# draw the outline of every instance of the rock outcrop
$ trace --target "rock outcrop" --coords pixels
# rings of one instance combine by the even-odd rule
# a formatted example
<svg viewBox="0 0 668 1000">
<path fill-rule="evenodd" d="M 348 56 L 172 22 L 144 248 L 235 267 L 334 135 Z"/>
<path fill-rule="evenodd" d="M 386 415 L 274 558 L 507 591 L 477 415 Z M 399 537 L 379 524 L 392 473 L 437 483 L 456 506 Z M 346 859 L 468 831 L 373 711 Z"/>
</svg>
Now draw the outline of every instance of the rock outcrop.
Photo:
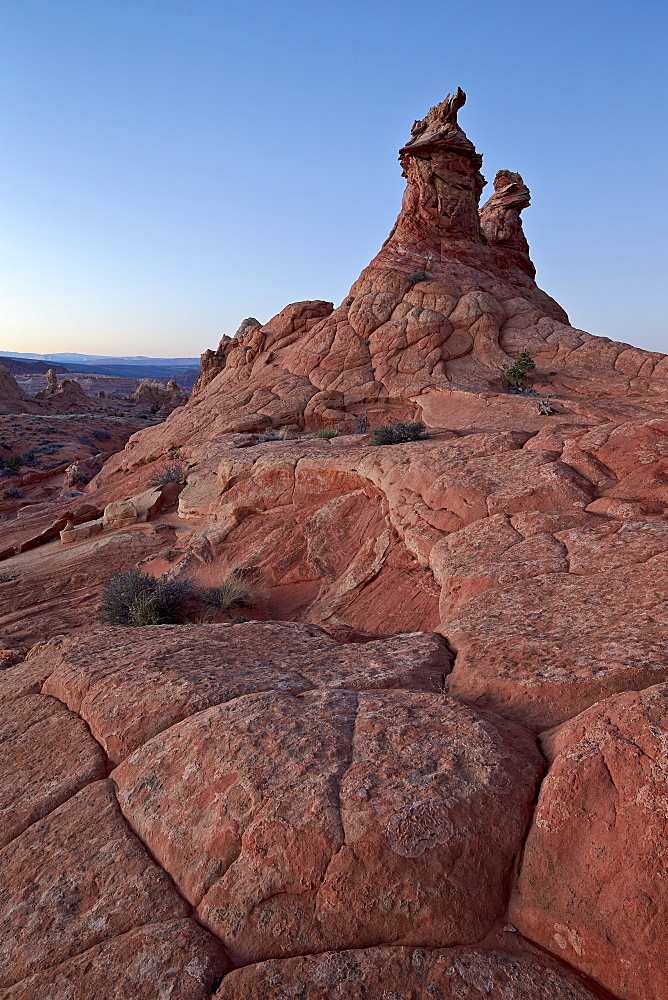
<svg viewBox="0 0 668 1000">
<path fill-rule="evenodd" d="M 668 357 L 574 330 L 562 308 L 537 286 L 520 215 L 530 200 L 521 175 L 502 169 L 482 210 L 482 158 L 457 122 L 466 96 L 459 90 L 416 122 L 399 158 L 408 184 L 396 227 L 340 306 L 321 300 L 293 303 L 263 326 L 252 319 L 205 356 L 193 396 L 162 423 L 135 434 L 84 489 L 91 503 L 62 546 L 47 532 L 75 507 L 64 497 L 57 511 L 20 513 L 6 533 L 0 603 L 3 748 L 0 869 L 7 877 L 2 998 L 110 996 L 294 1000 L 416 1000 L 425 996 L 499 1000 L 666 1000 L 666 855 L 668 460 Z M 95 626 L 100 587 L 112 573 L 131 568 L 208 587 L 226 580 L 253 580 L 253 616 L 138 628 Z M 422 422 L 423 437 L 386 447 L 375 444 L 372 429 L 396 420 Z M 512 387 L 507 369 L 522 351 L 531 357 Z M 172 479 L 169 499 L 153 485 Z"/>
<path fill-rule="evenodd" d="M 56 370 L 50 369 L 47 373 L 47 386 L 35 394 L 35 399 L 47 401 L 53 405 L 60 412 L 80 412 L 90 408 L 91 404 L 82 386 L 76 379 L 64 378 L 59 384 Z"/>
<path fill-rule="evenodd" d="M 216 351 L 208 350 L 201 355 L 200 364 L 200 374 L 193 386 L 193 395 L 197 395 L 221 371 L 225 368 L 228 353 L 233 343 L 233 338 L 223 336 Z M 251 316 L 243 320 L 236 332 L 235 338 L 241 337 L 253 327 L 258 327 L 263 324 Z"/>
<path fill-rule="evenodd" d="M 15 379 L 3 364 L 0 364 L 0 414 L 31 413 L 38 411 L 39 407 L 21 388 Z"/>
<path fill-rule="evenodd" d="M 166 388 L 144 382 L 139 385 L 133 394 L 128 397 L 128 402 L 135 404 L 143 408 L 149 408 L 160 416 L 166 416 L 176 408 L 183 405 L 189 397 L 180 388 L 173 379 L 168 381 Z"/>
<path fill-rule="evenodd" d="M 495 194 L 487 201 L 480 211 L 481 232 L 489 245 L 503 248 L 509 251 L 516 251 L 518 264 L 534 279 L 535 268 L 529 256 L 529 245 L 524 234 L 520 214 L 523 209 L 530 205 L 530 193 L 520 174 L 505 169 L 496 173 L 494 181 Z"/>
</svg>

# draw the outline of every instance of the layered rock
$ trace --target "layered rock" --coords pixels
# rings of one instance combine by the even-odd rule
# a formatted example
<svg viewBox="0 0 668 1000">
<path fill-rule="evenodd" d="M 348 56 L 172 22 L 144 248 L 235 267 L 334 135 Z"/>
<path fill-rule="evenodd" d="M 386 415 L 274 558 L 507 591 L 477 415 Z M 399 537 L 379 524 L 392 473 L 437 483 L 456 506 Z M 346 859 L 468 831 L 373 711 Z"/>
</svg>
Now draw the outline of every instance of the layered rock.
<svg viewBox="0 0 668 1000">
<path fill-rule="evenodd" d="M 7 728 L 6 812 L 0 869 L 11 873 L 6 996 L 26 998 L 60 990 L 96 991 L 118 962 L 124 970 L 107 992 L 191 997 L 302 999 L 457 997 L 664 1000 L 665 823 L 666 567 L 668 556 L 668 358 L 573 330 L 562 308 L 537 287 L 520 216 L 530 199 L 520 174 L 499 170 L 491 197 L 480 211 L 481 158 L 456 120 L 465 98 L 459 90 L 417 123 L 400 156 L 408 187 L 392 234 L 339 307 L 321 300 L 292 304 L 263 326 L 253 320 L 205 357 L 196 393 L 161 425 L 136 434 L 86 487 L 97 509 L 108 511 L 99 535 L 21 550 L 39 515 L 16 519 L 0 590 L 5 662 L 0 681 Z M 246 576 L 256 582 L 254 620 L 132 628 L 94 628 L 100 585 L 112 572 L 130 567 L 208 585 Z M 151 507 L 151 522 L 141 521 L 137 503 L 150 497 L 158 462 L 178 464 L 178 509 Z M 389 447 L 377 447 L 366 431 L 392 419 L 424 421 L 427 437 Z M 537 365 L 512 396 L 501 367 L 526 349 Z M 122 864 L 110 875 L 103 844 L 111 844 Z M 57 850 L 61 875 L 58 886 L 47 861 Z M 323 426 L 339 432 L 331 441 L 311 434 Z M 46 638 L 18 664 L 19 648 Z"/>
<path fill-rule="evenodd" d="M 497 171 L 494 181 L 495 192 L 480 210 L 481 231 L 487 243 L 510 251 L 516 251 L 516 259 L 519 266 L 528 273 L 531 278 L 535 277 L 535 268 L 529 256 L 529 245 L 524 234 L 520 213 L 530 205 L 530 193 L 520 174 L 506 170 Z"/>
<path fill-rule="evenodd" d="M 666 791 L 668 732 L 668 685 L 662 684 L 638 692 L 628 691 L 600 702 L 567 723 L 543 735 L 542 747 L 551 765 L 539 797 L 536 816 L 526 844 L 519 880 L 510 908 L 511 917 L 523 933 L 601 982 L 617 996 L 663 1000 L 668 996 L 668 935 L 664 918 L 666 902 L 667 849 L 665 828 L 668 803 Z"/>
<path fill-rule="evenodd" d="M 207 350 L 201 355 L 199 376 L 193 386 L 192 395 L 196 395 L 225 368 L 228 353 L 233 345 L 232 337 L 223 336 L 216 351 Z M 242 338 L 245 333 L 254 327 L 263 325 L 253 317 L 249 317 L 243 320 L 236 332 L 235 338 Z"/>
<path fill-rule="evenodd" d="M 144 382 L 139 385 L 133 394 L 128 397 L 128 401 L 143 408 L 150 407 L 153 412 L 165 417 L 176 408 L 183 405 L 189 397 L 180 388 L 173 379 L 168 381 L 166 388 Z"/>
<path fill-rule="evenodd" d="M 0 414 L 28 413 L 35 412 L 39 409 L 38 405 L 23 391 L 15 379 L 4 365 L 0 363 Z"/>
</svg>

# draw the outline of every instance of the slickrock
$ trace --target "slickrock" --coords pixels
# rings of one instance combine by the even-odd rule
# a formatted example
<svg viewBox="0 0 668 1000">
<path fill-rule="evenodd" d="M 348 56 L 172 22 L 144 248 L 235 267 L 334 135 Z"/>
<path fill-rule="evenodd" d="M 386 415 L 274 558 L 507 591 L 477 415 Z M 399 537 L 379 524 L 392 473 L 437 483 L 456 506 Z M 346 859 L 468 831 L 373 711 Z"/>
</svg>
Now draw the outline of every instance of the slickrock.
<svg viewBox="0 0 668 1000">
<path fill-rule="evenodd" d="M 590 704 L 618 691 L 648 687 L 668 677 L 668 660 L 666 656 L 666 628 L 663 617 L 668 588 L 664 559 L 596 574 L 544 574 L 510 587 L 488 591 L 469 601 L 449 623 L 448 634 L 458 653 L 453 670 L 448 679 L 450 692 L 540 731 L 551 727 L 586 709 Z"/>
<path fill-rule="evenodd" d="M 522 933 L 592 977 L 625 1000 L 664 1000 L 668 995 L 668 931 L 666 925 L 666 839 L 668 747 L 668 685 L 660 684 L 639 692 L 624 692 L 600 702 L 575 718 L 542 736 L 542 746 L 551 766 L 541 788 L 535 818 L 526 844 L 517 887 L 510 904 L 510 916 Z"/>
<path fill-rule="evenodd" d="M 503 912 L 509 875 L 529 818 L 535 787 L 542 772 L 542 760 L 526 730 L 441 696 L 419 692 L 340 692 L 308 692 L 298 697 L 280 692 L 247 695 L 207 710 L 171 728 L 128 757 L 112 774 L 124 815 L 195 908 L 201 921 L 221 940 L 236 963 L 244 964 L 269 958 L 386 943 L 436 946 L 481 939 Z"/>
<path fill-rule="evenodd" d="M 91 436 L 59 450 L 48 479 L 31 467 L 1 501 L 0 625 L 2 645 L 0 745 L 9 763 L 0 771 L 2 997 L 22 998 L 154 997 L 292 1000 L 459 998 L 667 1000 L 666 775 L 668 548 L 668 357 L 574 329 L 562 307 L 538 287 L 521 216 L 531 199 L 521 174 L 501 169 L 481 210 L 482 158 L 457 122 L 466 97 L 458 90 L 416 122 L 399 158 L 407 184 L 399 217 L 387 240 L 339 305 L 317 299 L 292 304 L 264 324 L 251 319 L 205 355 L 192 398 L 127 440 L 128 420 L 109 432 L 116 454 L 79 490 L 55 485 L 71 461 L 97 456 L 108 418 L 90 416 Z M 110 576 L 129 568 L 209 587 L 229 578 L 254 582 L 254 621 L 97 628 L 101 586 Z M 51 385 L 47 399 L 26 402 L 0 372 L 5 410 L 83 407 L 76 390 Z M 41 446 L 43 423 L 27 414 L 3 418 L 2 461 L 9 459 L 8 428 L 16 422 L 16 454 Z M 420 439 L 376 446 L 373 431 L 395 420 L 425 425 Z M 54 536 L 76 517 L 85 503 L 84 527 L 62 547 Z M 53 416 L 53 433 L 71 441 L 79 417 Z M 513 381 L 507 370 L 523 351 L 536 365 Z M 153 487 L 170 465 L 178 483 Z"/>
<path fill-rule="evenodd" d="M 235 971 L 225 977 L 217 994 L 222 1000 L 256 1000 L 260 995 L 268 1000 L 336 1000 L 361 996 L 366 1000 L 421 1000 L 432 996 L 442 1000 L 507 1000 L 593 1000 L 602 996 L 593 983 L 589 987 L 574 973 L 540 956 L 524 956 L 497 950 L 487 952 L 474 949 L 458 948 L 433 951 L 395 947 L 336 952 L 282 960 L 267 961 Z"/>
<path fill-rule="evenodd" d="M 14 986 L 0 992 L 0 1000 L 31 1000 L 48 997 L 59 1000 L 127 1000 L 131 997 L 143 1000 L 208 1000 L 223 974 L 229 969 L 229 962 L 213 938 L 192 920 L 182 919 L 161 923 L 151 923 L 88 949 L 81 954 L 41 973 L 29 976 Z"/>
<path fill-rule="evenodd" d="M 0 847 L 4 846 L 34 822 L 42 818 L 90 782 L 106 776 L 108 763 L 97 743 L 92 739 L 84 722 L 54 699 L 40 695 L 21 698 L 3 706 L 0 728 L 0 748 L 3 775 L 0 787 Z"/>
<path fill-rule="evenodd" d="M 42 645 L 30 659 L 33 670 L 44 664 L 44 692 L 55 696 L 84 719 L 114 764 L 164 729 L 207 708 L 253 692 L 275 690 L 296 694 L 316 688 L 346 688 L 354 691 L 381 688 L 415 689 L 438 693 L 451 666 L 451 655 L 441 637 L 433 633 L 399 636 L 358 645 L 340 645 L 316 626 L 254 622 L 232 625 L 144 627 L 138 635 L 134 628 L 99 629 L 79 638 L 59 638 Z"/>
<path fill-rule="evenodd" d="M 33 824 L 0 852 L 0 870 L 2 874 L 2 905 L 0 909 L 0 986 L 10 986 L 35 972 L 52 967 L 109 939 L 142 926 L 189 916 L 190 909 L 175 891 L 168 877 L 154 864 L 121 815 L 110 782 L 96 780 L 45 818 Z"/>
</svg>

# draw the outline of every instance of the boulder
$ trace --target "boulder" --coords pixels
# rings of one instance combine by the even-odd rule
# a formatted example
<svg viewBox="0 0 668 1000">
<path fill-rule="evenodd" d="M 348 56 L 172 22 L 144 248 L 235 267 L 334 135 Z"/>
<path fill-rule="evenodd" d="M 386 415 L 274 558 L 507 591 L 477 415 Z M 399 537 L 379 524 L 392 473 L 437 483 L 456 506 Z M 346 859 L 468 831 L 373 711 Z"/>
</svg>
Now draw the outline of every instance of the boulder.
<svg viewBox="0 0 668 1000">
<path fill-rule="evenodd" d="M 102 531 L 105 525 L 103 519 L 99 518 L 79 525 L 75 525 L 69 520 L 64 529 L 60 531 L 60 539 L 62 544 L 69 544 L 86 539 Z"/>
<path fill-rule="evenodd" d="M 459 948 L 433 950 L 396 947 L 375 948 L 352 951 L 343 951 L 279 960 L 264 961 L 232 972 L 224 978 L 217 995 L 221 1000 L 256 1000 L 260 995 L 267 1000 L 336 1000 L 363 996 L 365 1000 L 421 1000 L 432 997 L 442 1000 L 546 1000 L 596 1000 L 601 996 L 594 983 L 587 984 L 576 974 L 559 964 L 539 955 L 520 955 L 498 950 Z"/>
<path fill-rule="evenodd" d="M 433 947 L 480 940 L 503 912 L 511 871 L 530 816 L 534 791 L 542 772 L 542 759 L 526 730 L 437 694 L 414 691 L 315 691 L 297 695 L 273 691 L 247 695 L 208 709 L 176 725 L 135 751 L 112 773 L 125 817 L 197 912 L 198 919 L 220 939 L 236 965 L 270 958 L 391 943 Z"/>
<path fill-rule="evenodd" d="M 117 763 L 157 734 L 190 716 L 248 693 L 273 690 L 297 694 L 317 688 L 343 688 L 351 690 L 392 689 L 423 690 L 437 696 L 451 663 L 451 655 L 441 637 L 433 633 L 399 636 L 352 646 L 340 644 L 314 625 L 250 622 L 241 624 L 199 626 L 191 625 L 96 629 L 82 636 L 60 637 L 42 645 L 28 657 L 31 671 L 42 669 L 43 691 L 55 697 L 83 718 L 113 763 Z"/>
<path fill-rule="evenodd" d="M 665 922 L 668 795 L 666 791 L 667 750 L 668 684 L 660 684 L 638 692 L 628 691 L 604 700 L 543 736 L 540 743 L 551 766 L 540 790 L 535 817 L 526 842 L 517 887 L 510 901 L 510 918 L 524 935 L 606 986 L 612 993 L 627 1000 L 665 1000 L 668 996 L 668 929 Z"/>
</svg>

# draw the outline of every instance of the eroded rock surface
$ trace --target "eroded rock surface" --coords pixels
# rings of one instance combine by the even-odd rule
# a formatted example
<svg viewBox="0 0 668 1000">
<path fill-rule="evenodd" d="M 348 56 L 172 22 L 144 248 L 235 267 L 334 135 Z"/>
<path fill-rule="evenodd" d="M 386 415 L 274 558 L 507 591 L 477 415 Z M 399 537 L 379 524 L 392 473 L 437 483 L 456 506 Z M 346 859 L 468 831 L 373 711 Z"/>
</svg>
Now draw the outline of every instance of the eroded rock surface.
<svg viewBox="0 0 668 1000">
<path fill-rule="evenodd" d="M 565 724 L 544 734 L 541 744 L 551 765 L 542 786 L 533 825 L 527 840 L 518 885 L 510 906 L 511 918 L 524 934 L 598 980 L 618 996 L 658 1000 L 668 997 L 667 929 L 665 920 L 667 861 L 666 837 L 668 754 L 668 685 L 662 683 L 639 692 L 625 692 L 602 701 Z"/>
<path fill-rule="evenodd" d="M 432 996 L 446 1000 L 478 1000 L 482 996 L 491 1000 L 592 1000 L 602 994 L 593 991 L 573 973 L 536 955 L 528 956 L 513 954 L 498 950 L 485 951 L 465 948 L 433 950 L 394 947 L 337 952 L 279 961 L 268 961 L 234 972 L 225 978 L 218 995 L 224 1000 L 253 1000 L 260 995 L 270 1000 L 336 1000 L 342 997 L 363 997 L 369 1000 L 417 1000 Z"/>
<path fill-rule="evenodd" d="M 245 696 L 195 715 L 133 753 L 113 774 L 123 812 L 198 912 L 201 921 L 221 939 L 237 964 L 274 957 L 391 942 L 431 945 L 480 940 L 503 911 L 507 880 L 529 816 L 534 789 L 543 764 L 526 731 L 440 696 L 418 692 L 339 692 L 307 693 L 298 697 L 277 692 Z"/>
<path fill-rule="evenodd" d="M 82 489 L 66 488 L 56 502 L 7 497 L 0 586 L 2 645 L 0 744 L 8 762 L 1 774 L 3 997 L 206 997 L 332 1000 L 347 995 L 379 1000 L 455 997 L 665 1000 L 666 816 L 668 405 L 668 357 L 574 330 L 562 308 L 537 286 L 520 215 L 530 203 L 522 176 L 502 169 L 481 211 L 482 159 L 457 121 L 465 96 L 458 90 L 416 123 L 399 159 L 408 183 L 397 225 L 341 305 L 321 300 L 293 303 L 264 325 L 252 319 L 205 356 L 192 398 L 160 424 L 140 431 Z M 130 567 L 207 586 L 232 578 L 253 580 L 253 620 L 125 629 L 96 627 L 100 587 L 111 574 Z M 375 446 L 370 430 L 394 420 L 423 422 L 423 438 L 389 447 Z M 512 386 L 503 371 L 524 350 L 536 366 Z M 156 481 L 177 482 L 170 504 L 153 503 Z M 56 537 L 67 521 L 80 518 L 64 547 Z M 15 409 L 28 406 L 5 379 Z"/>
</svg>

